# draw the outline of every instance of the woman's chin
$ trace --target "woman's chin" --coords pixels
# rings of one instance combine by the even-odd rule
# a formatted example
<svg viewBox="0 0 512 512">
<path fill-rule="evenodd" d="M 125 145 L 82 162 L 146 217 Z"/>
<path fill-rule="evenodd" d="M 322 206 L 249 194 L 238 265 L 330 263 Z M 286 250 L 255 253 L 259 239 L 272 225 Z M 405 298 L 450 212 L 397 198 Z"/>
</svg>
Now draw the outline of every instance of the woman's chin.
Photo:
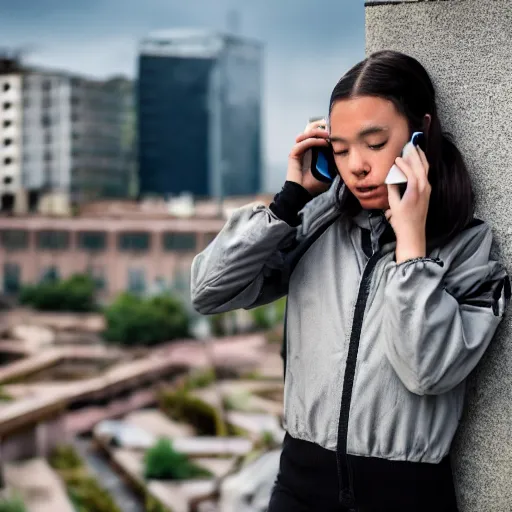
<svg viewBox="0 0 512 512">
<path fill-rule="evenodd" d="M 389 203 L 387 198 L 379 197 L 371 198 L 366 199 L 360 198 L 359 201 L 363 209 L 368 210 L 385 210 L 389 209 Z"/>
</svg>

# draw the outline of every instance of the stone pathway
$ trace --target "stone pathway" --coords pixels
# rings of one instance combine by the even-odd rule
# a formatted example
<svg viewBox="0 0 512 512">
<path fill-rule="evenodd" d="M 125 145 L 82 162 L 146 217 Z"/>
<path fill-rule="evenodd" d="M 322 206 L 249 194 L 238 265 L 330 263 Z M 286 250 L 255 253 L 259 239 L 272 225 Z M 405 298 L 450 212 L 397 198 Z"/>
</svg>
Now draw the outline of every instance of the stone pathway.
<svg viewBox="0 0 512 512">
<path fill-rule="evenodd" d="M 286 433 L 284 432 L 275 415 L 242 412 L 234 411 L 229 411 L 227 414 L 227 419 L 229 423 L 244 430 L 256 439 L 259 439 L 263 433 L 268 432 L 272 434 L 276 442 L 282 442 Z"/>
<path fill-rule="evenodd" d="M 7 486 L 12 488 L 19 493 L 25 504 L 28 512 L 74 512 L 74 509 L 69 500 L 62 481 L 44 459 L 32 459 L 28 461 L 17 463 L 9 463 L 5 464 L 5 478 Z"/>
<path fill-rule="evenodd" d="M 116 503 L 123 512 L 144 512 L 145 508 L 141 499 L 115 471 L 105 457 L 94 449 L 90 439 L 81 438 L 75 440 L 74 444 L 87 466 L 90 472 L 110 494 Z"/>
<path fill-rule="evenodd" d="M 187 424 L 179 423 L 171 420 L 167 416 L 157 409 L 147 409 L 145 410 L 135 411 L 124 418 L 124 422 L 140 428 L 157 437 L 173 438 L 180 437 L 189 437 L 195 434 L 193 427 Z"/>
</svg>

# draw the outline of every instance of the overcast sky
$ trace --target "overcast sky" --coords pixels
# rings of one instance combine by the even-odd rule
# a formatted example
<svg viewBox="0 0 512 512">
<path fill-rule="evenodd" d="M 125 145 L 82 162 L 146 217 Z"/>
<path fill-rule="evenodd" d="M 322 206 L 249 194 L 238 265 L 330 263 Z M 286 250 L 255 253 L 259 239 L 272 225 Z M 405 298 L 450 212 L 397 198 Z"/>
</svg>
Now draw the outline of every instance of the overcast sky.
<svg viewBox="0 0 512 512">
<path fill-rule="evenodd" d="M 326 113 L 330 93 L 339 77 L 351 66 L 364 57 L 364 0 L 84 0 L 0 0 L 0 47 L 26 47 L 28 62 L 101 77 L 117 73 L 134 76 L 136 71 L 137 42 L 153 30 L 180 27 L 226 28 L 227 13 L 236 5 L 240 16 L 240 33 L 262 41 L 265 47 L 264 108 L 264 148 L 267 167 L 267 190 L 276 190 L 283 181 L 287 156 L 297 132 L 301 131 L 310 116 Z"/>
</svg>

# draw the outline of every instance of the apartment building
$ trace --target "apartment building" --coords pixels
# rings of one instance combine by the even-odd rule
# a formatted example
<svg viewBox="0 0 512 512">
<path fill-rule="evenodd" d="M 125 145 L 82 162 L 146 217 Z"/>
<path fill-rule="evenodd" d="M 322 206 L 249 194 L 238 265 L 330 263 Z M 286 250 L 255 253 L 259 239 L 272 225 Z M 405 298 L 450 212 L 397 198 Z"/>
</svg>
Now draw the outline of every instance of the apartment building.
<svg viewBox="0 0 512 512">
<path fill-rule="evenodd" d="M 173 218 L 147 215 L 136 218 L 95 216 L 70 218 L 56 218 L 40 216 L 14 217 L 0 217 L 0 267 L 2 292 L 7 295 L 15 295 L 23 285 L 36 283 L 46 279 L 66 278 L 77 273 L 87 273 L 96 280 L 101 300 L 108 301 L 124 290 L 143 295 L 171 290 L 187 299 L 189 295 L 190 268 L 193 257 L 213 239 L 223 226 L 225 220 L 216 218 Z"/>
<path fill-rule="evenodd" d="M 0 172 L 2 176 L 0 187 L 1 206 L 3 212 L 19 213 L 34 211 L 51 214 L 68 214 L 76 203 L 103 197 L 126 197 L 133 177 L 134 139 L 126 136 L 130 133 L 128 125 L 135 123 L 134 115 L 133 83 L 119 76 L 108 80 L 94 80 L 65 72 L 24 66 L 14 60 L 4 59 L 0 64 L 0 145 L 1 151 Z"/>
</svg>

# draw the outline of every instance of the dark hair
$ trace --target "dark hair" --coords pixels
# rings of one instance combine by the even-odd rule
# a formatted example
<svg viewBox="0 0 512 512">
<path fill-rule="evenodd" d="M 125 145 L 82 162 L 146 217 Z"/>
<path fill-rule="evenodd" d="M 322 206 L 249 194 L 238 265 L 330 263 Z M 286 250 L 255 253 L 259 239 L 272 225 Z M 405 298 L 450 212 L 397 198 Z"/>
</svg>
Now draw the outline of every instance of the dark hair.
<svg viewBox="0 0 512 512">
<path fill-rule="evenodd" d="M 399 113 L 407 118 L 410 131 L 424 131 L 426 136 L 426 156 L 429 162 L 429 178 L 432 188 L 426 231 L 429 246 L 443 244 L 465 228 L 473 218 L 474 210 L 474 195 L 469 174 L 461 154 L 448 133 L 443 132 L 437 110 L 435 89 L 429 75 L 425 69 L 416 59 L 396 51 L 381 51 L 371 55 L 348 71 L 340 80 L 332 92 L 330 103 L 330 114 L 335 103 L 340 100 L 360 96 L 373 96 L 383 98 L 392 102 Z M 428 131 L 424 125 L 424 114 L 430 114 L 431 121 Z M 354 196 L 350 195 L 348 203 L 354 205 Z M 339 207 L 347 208 L 344 201 Z"/>
</svg>

